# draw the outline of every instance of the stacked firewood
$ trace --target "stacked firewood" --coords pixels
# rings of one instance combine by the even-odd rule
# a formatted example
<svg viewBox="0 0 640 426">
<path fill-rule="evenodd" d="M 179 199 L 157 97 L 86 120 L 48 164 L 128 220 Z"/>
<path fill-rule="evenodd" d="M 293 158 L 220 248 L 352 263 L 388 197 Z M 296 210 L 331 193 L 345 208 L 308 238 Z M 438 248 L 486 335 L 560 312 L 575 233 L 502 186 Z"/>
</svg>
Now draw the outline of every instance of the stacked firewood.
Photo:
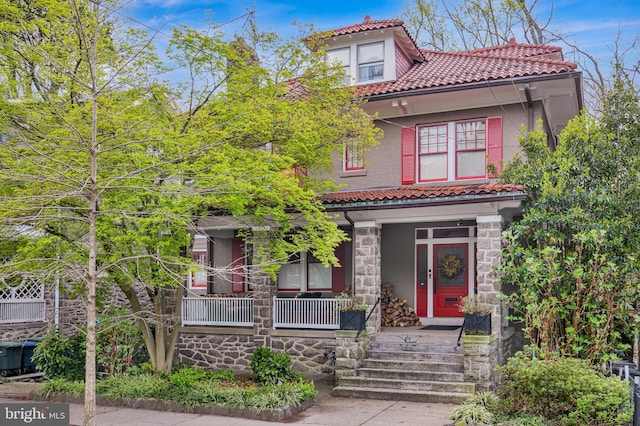
<svg viewBox="0 0 640 426">
<path fill-rule="evenodd" d="M 383 283 L 381 290 L 381 310 L 382 314 L 381 325 L 384 327 L 400 327 L 417 326 L 421 325 L 420 321 L 415 312 L 414 308 L 408 306 L 406 299 L 402 299 L 394 295 L 393 290 L 393 285 L 389 283 Z"/>
</svg>

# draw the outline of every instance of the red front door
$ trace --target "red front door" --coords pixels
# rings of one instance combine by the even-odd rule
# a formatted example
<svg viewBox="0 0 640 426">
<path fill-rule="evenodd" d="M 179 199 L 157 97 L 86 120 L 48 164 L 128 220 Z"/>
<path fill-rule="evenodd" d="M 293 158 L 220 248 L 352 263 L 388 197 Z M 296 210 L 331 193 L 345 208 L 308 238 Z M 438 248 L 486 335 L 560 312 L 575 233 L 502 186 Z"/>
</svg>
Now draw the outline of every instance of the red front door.
<svg viewBox="0 0 640 426">
<path fill-rule="evenodd" d="M 455 244 L 434 244 L 433 247 L 433 312 L 435 317 L 452 317 L 463 316 L 458 307 L 461 299 L 468 294 L 469 259 L 468 254 L 468 243 L 457 243 Z"/>
</svg>

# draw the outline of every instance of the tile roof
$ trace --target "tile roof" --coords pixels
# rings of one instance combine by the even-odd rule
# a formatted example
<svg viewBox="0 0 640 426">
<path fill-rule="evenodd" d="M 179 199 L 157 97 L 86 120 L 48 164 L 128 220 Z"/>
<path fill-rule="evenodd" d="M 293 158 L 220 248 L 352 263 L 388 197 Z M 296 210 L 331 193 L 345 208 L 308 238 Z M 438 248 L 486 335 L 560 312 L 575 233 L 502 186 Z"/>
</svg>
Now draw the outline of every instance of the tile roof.
<svg viewBox="0 0 640 426">
<path fill-rule="evenodd" d="M 472 184 L 468 185 L 447 186 L 427 187 L 402 187 L 386 189 L 352 191 L 324 194 L 318 198 L 324 204 L 342 205 L 358 203 L 375 203 L 414 200 L 437 201 L 446 201 L 453 198 L 457 199 L 461 197 L 470 198 L 475 198 L 479 196 L 502 195 L 512 194 L 513 195 L 524 195 L 524 187 L 521 185 L 505 184 Z"/>
<path fill-rule="evenodd" d="M 337 29 L 331 30 L 328 33 L 330 37 L 353 34 L 362 32 L 398 27 L 403 27 L 404 23 L 401 19 L 375 20 L 370 20 L 369 16 L 366 16 L 364 22 Z"/>
<path fill-rule="evenodd" d="M 451 53 L 422 50 L 426 62 L 416 63 L 404 74 L 398 77 L 396 81 L 361 86 L 356 90 L 359 96 L 366 96 L 397 93 L 407 91 L 457 85 L 470 83 L 563 73 L 574 71 L 577 67 L 576 63 L 555 59 L 550 59 L 545 56 L 551 53 L 557 54 L 556 48 L 549 46 L 536 46 L 516 44 L 510 44 L 491 49 L 483 49 Z"/>
</svg>

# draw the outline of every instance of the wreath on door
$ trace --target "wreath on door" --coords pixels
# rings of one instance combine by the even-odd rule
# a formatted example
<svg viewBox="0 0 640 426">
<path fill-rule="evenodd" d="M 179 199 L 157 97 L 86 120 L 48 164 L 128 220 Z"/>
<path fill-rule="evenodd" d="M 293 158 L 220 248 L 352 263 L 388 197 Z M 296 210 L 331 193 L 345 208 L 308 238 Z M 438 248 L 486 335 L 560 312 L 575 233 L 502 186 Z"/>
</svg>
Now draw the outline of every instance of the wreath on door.
<svg viewBox="0 0 640 426">
<path fill-rule="evenodd" d="M 462 273 L 464 268 L 463 260 L 459 257 L 453 254 L 450 254 L 442 258 L 439 266 L 442 273 L 445 277 L 451 279 L 456 277 Z"/>
</svg>

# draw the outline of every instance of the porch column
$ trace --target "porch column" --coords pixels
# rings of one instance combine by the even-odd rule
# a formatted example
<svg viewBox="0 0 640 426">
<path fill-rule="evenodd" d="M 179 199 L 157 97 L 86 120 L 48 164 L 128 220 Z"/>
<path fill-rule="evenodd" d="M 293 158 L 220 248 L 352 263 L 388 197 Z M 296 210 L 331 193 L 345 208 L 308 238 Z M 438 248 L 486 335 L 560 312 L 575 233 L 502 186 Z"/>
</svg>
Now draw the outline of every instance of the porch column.
<svg viewBox="0 0 640 426">
<path fill-rule="evenodd" d="M 500 336 L 502 329 L 502 324 L 503 318 L 506 314 L 503 310 L 501 301 L 496 297 L 500 292 L 499 278 L 493 268 L 501 264 L 501 236 L 503 224 L 503 218 L 499 215 L 494 216 L 480 216 L 476 218 L 477 228 L 477 243 L 476 258 L 477 266 L 476 279 L 478 294 L 487 296 L 493 307 L 491 322 L 492 326 L 492 333 Z"/>
<path fill-rule="evenodd" d="M 268 274 L 262 271 L 260 267 L 251 270 L 249 281 L 253 289 L 253 313 L 254 317 L 253 336 L 254 345 L 259 345 L 271 348 L 271 331 L 273 324 L 273 299 L 277 292 L 277 286 L 270 278 Z M 259 230 L 254 229 L 254 247 L 262 242 L 258 234 Z M 254 252 L 258 251 L 256 247 Z"/>
<path fill-rule="evenodd" d="M 369 307 L 367 315 L 380 296 L 381 288 L 381 226 L 374 221 L 354 222 L 354 240 L 355 248 L 354 271 L 355 294 Z M 380 327 L 380 306 L 379 303 L 367 323 L 367 331 L 369 335 L 373 335 Z"/>
</svg>

